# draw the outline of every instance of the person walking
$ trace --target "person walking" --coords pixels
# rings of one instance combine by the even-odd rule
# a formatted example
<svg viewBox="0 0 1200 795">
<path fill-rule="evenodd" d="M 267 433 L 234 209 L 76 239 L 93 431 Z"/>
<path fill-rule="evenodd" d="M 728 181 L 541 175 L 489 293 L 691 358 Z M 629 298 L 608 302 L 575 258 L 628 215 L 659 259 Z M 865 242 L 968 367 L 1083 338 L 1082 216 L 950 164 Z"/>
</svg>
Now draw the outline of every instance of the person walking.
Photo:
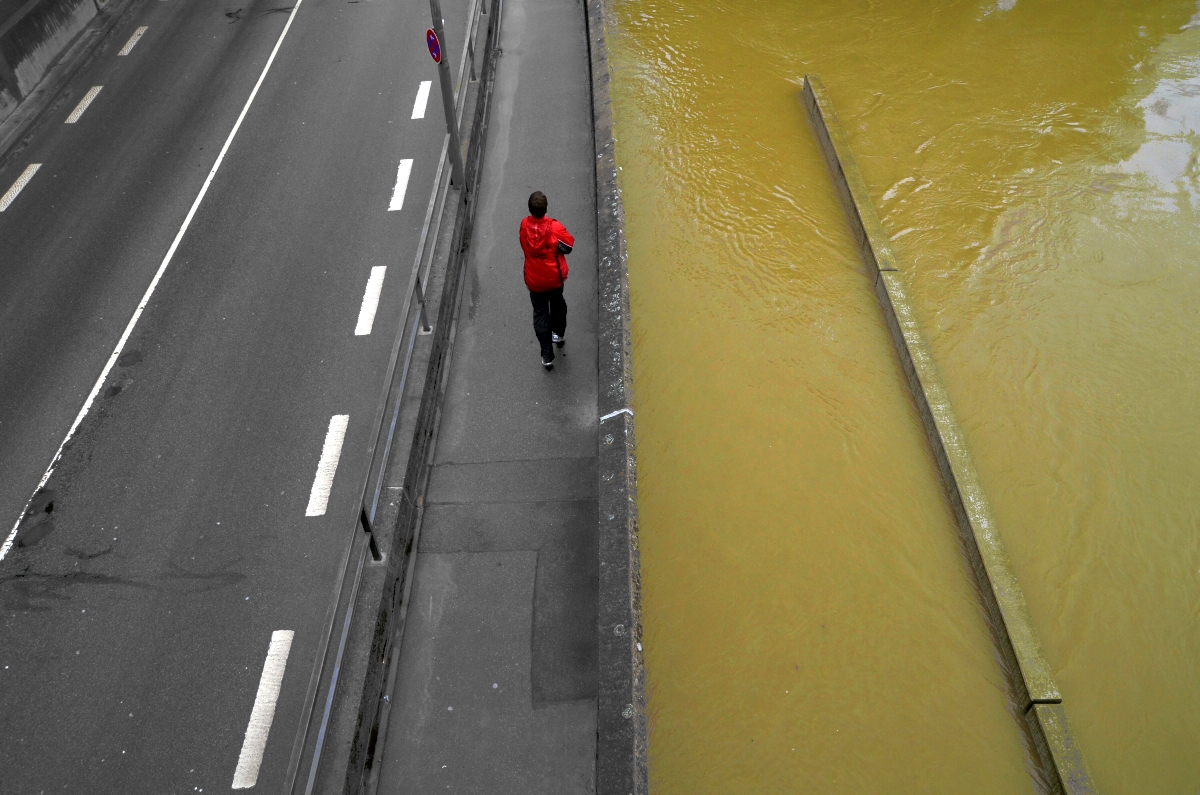
<svg viewBox="0 0 1200 795">
<path fill-rule="evenodd" d="M 558 220 L 546 216 L 549 201 L 541 191 L 535 191 L 528 199 L 529 216 L 521 220 L 519 237 L 524 256 L 524 280 L 529 292 L 533 310 L 534 332 L 540 344 L 542 365 L 547 370 L 552 370 L 555 356 L 554 347 L 562 348 L 565 343 L 567 308 L 563 293 L 569 269 L 564 255 L 571 253 L 575 239 Z"/>
</svg>

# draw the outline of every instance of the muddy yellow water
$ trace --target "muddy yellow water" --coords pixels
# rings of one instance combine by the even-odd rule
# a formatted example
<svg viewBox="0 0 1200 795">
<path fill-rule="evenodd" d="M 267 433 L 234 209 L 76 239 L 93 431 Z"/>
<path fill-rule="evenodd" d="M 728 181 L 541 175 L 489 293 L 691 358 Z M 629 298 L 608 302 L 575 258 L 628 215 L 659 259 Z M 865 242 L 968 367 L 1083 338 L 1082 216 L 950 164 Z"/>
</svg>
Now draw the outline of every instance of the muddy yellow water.
<svg viewBox="0 0 1200 795">
<path fill-rule="evenodd" d="M 644 622 L 651 722 L 650 780 L 655 793 L 1024 793 L 1037 787 L 914 406 L 797 94 L 804 72 L 822 75 L 898 256 L 1052 664 L 1079 742 L 1100 792 L 1193 795 L 1200 790 L 1200 16 L 1195 3 L 1051 2 L 609 0 L 614 109 L 626 212 L 634 321 Z"/>
</svg>

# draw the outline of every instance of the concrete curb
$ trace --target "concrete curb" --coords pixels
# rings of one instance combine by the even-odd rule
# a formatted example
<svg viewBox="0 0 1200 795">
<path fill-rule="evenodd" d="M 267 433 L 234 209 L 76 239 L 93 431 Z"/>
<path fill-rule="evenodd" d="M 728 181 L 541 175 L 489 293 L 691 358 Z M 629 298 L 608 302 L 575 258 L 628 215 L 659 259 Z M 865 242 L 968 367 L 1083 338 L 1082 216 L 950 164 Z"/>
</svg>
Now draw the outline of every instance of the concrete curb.
<svg viewBox="0 0 1200 795">
<path fill-rule="evenodd" d="M 994 632 L 1010 670 L 1019 672 L 1016 683 L 1021 705 L 1046 772 L 1055 771 L 1059 791 L 1076 795 L 1096 792 L 1070 730 L 1058 688 L 1033 624 L 1030 614 L 933 357 L 921 330 L 887 238 L 822 83 L 814 76 L 806 76 L 802 96 L 836 186 L 843 200 L 863 260 L 874 270 L 875 288 L 965 540 L 968 551 Z"/>
<path fill-rule="evenodd" d="M 632 346 L 623 205 L 617 182 L 605 31 L 606 21 L 602 0 L 586 0 L 596 165 L 596 194 L 598 267 L 599 556 L 598 634 L 599 638 L 596 781 L 596 795 L 639 795 L 648 791 L 646 698 L 641 642 L 642 635 L 636 494 L 635 425 L 632 409 Z"/>
</svg>

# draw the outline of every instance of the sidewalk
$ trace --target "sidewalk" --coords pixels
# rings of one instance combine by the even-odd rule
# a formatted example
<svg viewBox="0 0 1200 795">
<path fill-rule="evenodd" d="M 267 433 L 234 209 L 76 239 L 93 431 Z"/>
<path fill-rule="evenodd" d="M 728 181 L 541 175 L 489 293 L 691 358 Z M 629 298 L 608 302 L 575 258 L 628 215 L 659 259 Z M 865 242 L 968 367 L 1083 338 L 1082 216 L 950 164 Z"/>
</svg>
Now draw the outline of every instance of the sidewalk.
<svg viewBox="0 0 1200 795">
<path fill-rule="evenodd" d="M 483 160 L 480 197 L 434 466 L 430 480 L 394 697 L 394 710 L 382 754 L 379 792 L 589 793 L 595 789 L 597 665 L 597 339 L 596 222 L 589 63 L 583 7 L 567 0 L 505 0 L 490 131 Z M 566 343 L 551 373 L 541 368 L 516 233 L 530 192 L 540 189 L 550 197 L 550 213 L 577 236 L 566 293 L 570 309 Z"/>
</svg>

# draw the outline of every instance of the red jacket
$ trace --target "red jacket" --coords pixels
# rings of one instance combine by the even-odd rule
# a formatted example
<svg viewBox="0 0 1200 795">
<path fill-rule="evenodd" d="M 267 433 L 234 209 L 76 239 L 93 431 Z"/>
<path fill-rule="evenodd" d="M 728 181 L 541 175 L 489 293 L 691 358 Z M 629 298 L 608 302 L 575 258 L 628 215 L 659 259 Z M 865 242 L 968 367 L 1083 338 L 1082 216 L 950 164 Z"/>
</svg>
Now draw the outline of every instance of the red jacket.
<svg viewBox="0 0 1200 795">
<path fill-rule="evenodd" d="M 569 271 L 565 258 L 557 249 L 560 241 L 570 247 L 574 246 L 574 238 L 557 219 L 546 217 L 539 219 L 528 215 L 520 224 L 520 242 L 525 256 L 524 265 L 524 281 L 530 292 L 543 292 L 563 287 Z"/>
</svg>

